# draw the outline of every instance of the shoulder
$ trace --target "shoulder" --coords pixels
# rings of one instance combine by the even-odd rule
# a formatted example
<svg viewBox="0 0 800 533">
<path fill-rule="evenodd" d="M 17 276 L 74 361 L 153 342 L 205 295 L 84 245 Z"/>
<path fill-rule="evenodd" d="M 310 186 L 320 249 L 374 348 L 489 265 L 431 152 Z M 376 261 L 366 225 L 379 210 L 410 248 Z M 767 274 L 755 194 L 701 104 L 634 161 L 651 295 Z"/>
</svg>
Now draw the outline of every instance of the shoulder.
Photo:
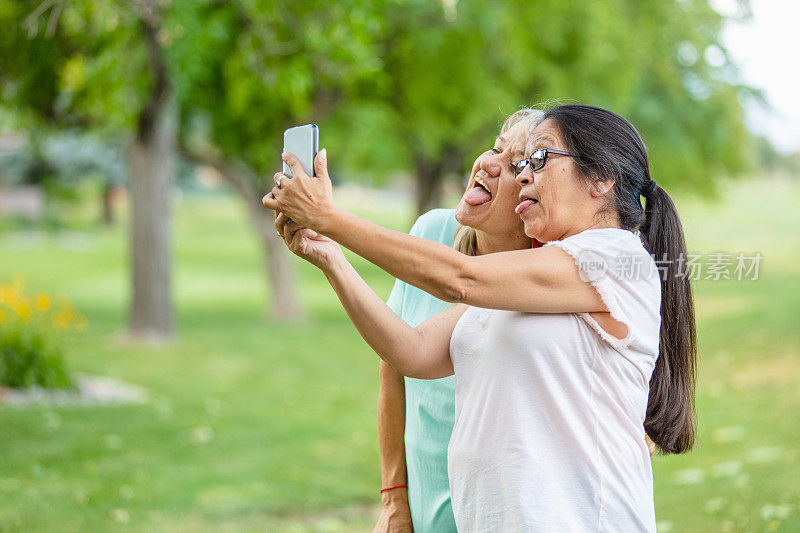
<svg viewBox="0 0 800 533">
<path fill-rule="evenodd" d="M 644 249 L 643 245 L 639 237 L 633 232 L 619 228 L 600 228 L 596 229 L 589 229 L 560 240 L 549 241 L 545 246 L 552 245 L 563 247 L 580 247 L 584 248 L 599 247 L 607 248 L 609 246 L 617 249 L 626 248 L 631 250 Z"/>
<path fill-rule="evenodd" d="M 628 336 L 624 339 L 618 339 L 609 335 L 587 315 L 582 315 L 593 328 L 616 348 L 620 349 L 634 342 L 638 343 L 639 348 L 650 354 L 658 354 L 661 295 L 660 277 L 655 262 L 636 233 L 616 228 L 586 230 L 562 240 L 548 242 L 545 246 L 557 246 L 573 257 L 582 280 L 594 286 L 612 317 L 628 326 Z"/>
<path fill-rule="evenodd" d="M 555 246 L 561 248 L 573 258 L 583 280 L 591 283 L 597 287 L 601 285 L 615 286 L 617 291 L 636 293 L 653 304 L 656 308 L 660 307 L 660 276 L 655 261 L 645 247 L 638 235 L 630 231 L 617 228 L 603 228 L 587 230 L 561 240 L 547 242 L 546 246 Z"/>
<path fill-rule="evenodd" d="M 544 245 L 560 247 L 574 258 L 579 267 L 583 267 L 582 263 L 596 261 L 604 263 L 606 267 L 615 266 L 631 262 L 637 263 L 642 267 L 651 268 L 652 259 L 638 235 L 630 231 L 618 228 L 603 228 L 586 230 L 561 240 L 550 241 Z"/>
<path fill-rule="evenodd" d="M 452 209 L 434 209 L 420 216 L 414 224 L 409 233 L 412 235 L 449 244 L 452 240 L 453 236 L 458 225 L 454 215 L 455 211 Z"/>
</svg>

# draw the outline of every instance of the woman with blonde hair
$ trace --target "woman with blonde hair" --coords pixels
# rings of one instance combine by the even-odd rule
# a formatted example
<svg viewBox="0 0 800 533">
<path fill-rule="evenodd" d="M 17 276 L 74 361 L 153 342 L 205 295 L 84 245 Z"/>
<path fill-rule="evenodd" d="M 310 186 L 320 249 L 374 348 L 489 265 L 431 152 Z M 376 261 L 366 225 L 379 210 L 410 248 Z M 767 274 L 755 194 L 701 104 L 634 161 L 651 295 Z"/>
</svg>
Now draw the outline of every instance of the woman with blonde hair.
<svg viewBox="0 0 800 533">
<path fill-rule="evenodd" d="M 447 533 L 456 531 L 450 498 L 447 470 L 447 447 L 453 428 L 455 412 L 455 380 L 453 376 L 432 380 L 405 378 L 381 360 L 378 405 L 378 430 L 381 461 L 381 514 L 375 529 L 375 533 L 411 531 L 411 525 L 417 533 Z M 519 192 L 510 163 L 522 157 L 525 141 L 542 116 L 539 110 L 521 109 L 507 118 L 492 147 L 479 155 L 473 165 L 464 196 L 455 209 L 435 209 L 419 217 L 409 234 L 449 245 L 468 256 L 530 247 L 531 241 L 524 233 L 521 221 L 513 211 Z M 447 310 L 452 305 L 398 279 L 386 304 L 409 325 L 416 326 L 440 312 Z"/>
</svg>

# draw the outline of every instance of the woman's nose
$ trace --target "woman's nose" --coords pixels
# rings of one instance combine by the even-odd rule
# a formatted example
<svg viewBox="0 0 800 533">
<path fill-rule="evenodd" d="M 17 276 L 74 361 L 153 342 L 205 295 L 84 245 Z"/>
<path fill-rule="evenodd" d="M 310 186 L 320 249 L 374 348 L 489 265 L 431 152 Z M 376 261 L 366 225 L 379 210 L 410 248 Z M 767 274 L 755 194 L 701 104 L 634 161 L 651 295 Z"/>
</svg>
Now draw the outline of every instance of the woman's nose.
<svg viewBox="0 0 800 533">
<path fill-rule="evenodd" d="M 499 157 L 494 156 L 492 157 L 487 157 L 482 159 L 480 164 L 480 168 L 492 176 L 495 177 L 499 176 L 501 171 L 501 162 Z"/>
<path fill-rule="evenodd" d="M 530 170 L 530 165 L 527 165 L 522 172 L 519 173 L 515 178 L 515 180 L 519 186 L 529 185 L 533 183 L 533 176 Z"/>
</svg>

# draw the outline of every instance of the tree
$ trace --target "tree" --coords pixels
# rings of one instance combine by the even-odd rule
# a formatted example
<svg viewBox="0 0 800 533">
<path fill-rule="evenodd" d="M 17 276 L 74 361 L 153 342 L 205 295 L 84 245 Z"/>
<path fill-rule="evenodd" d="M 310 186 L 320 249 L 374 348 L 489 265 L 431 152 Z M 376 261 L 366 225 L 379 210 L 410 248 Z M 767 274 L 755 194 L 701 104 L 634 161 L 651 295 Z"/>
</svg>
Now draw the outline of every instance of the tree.
<svg viewBox="0 0 800 533">
<path fill-rule="evenodd" d="M 129 326 L 132 337 L 158 340 L 172 336 L 173 324 L 170 279 L 170 190 L 174 169 L 175 139 L 177 123 L 168 72 L 158 37 L 162 14 L 151 0 L 139 0 L 128 6 L 47 0 L 32 9 L 28 4 L 4 2 L 2 83 L 12 102 L 22 113 L 30 115 L 36 124 L 54 127 L 95 127 L 117 134 L 135 129 L 128 155 L 132 210 L 131 253 L 133 294 Z M 131 54 L 133 60 L 121 65 L 116 59 Z"/>
<path fill-rule="evenodd" d="M 719 39 L 725 20 L 705 0 L 648 2 L 601 0 L 589 3 L 554 0 L 515 1 L 499 4 L 487 2 L 451 3 L 407 2 L 386 5 L 385 17 L 392 21 L 381 41 L 384 71 L 368 105 L 343 107 L 336 124 L 355 143 L 337 143 L 338 151 L 353 150 L 343 158 L 349 175 L 359 176 L 365 167 L 389 173 L 400 167 L 415 174 L 419 213 L 441 204 L 439 190 L 446 174 L 465 174 L 475 154 L 487 147 L 503 118 L 521 106 L 560 101 L 579 101 L 609 108 L 632 120 L 643 135 L 650 150 L 654 177 L 666 185 L 708 192 L 721 174 L 739 175 L 747 166 L 746 149 L 749 135 L 745 127 L 740 100 L 755 93 L 741 85 Z M 367 134 L 359 131 L 359 125 L 371 121 L 375 128 Z"/>
<path fill-rule="evenodd" d="M 342 102 L 356 97 L 363 84 L 379 73 L 376 40 L 381 28 L 375 4 L 351 0 L 333 3 L 321 1 L 290 1 L 278 3 L 247 1 L 233 2 L 187 2 L 174 5 L 172 33 L 181 33 L 169 51 L 179 73 L 177 80 L 182 104 L 182 150 L 195 161 L 215 167 L 242 198 L 264 249 L 265 271 L 272 284 L 271 309 L 274 317 L 284 320 L 296 319 L 303 315 L 296 299 L 295 282 L 290 259 L 281 240 L 275 235 L 272 213 L 262 207 L 261 198 L 272 186 L 272 174 L 280 168 L 281 132 L 288 126 L 323 120 L 329 112 Z"/>
<path fill-rule="evenodd" d="M 162 27 L 162 15 L 156 4 L 150 0 L 141 0 L 136 3 L 138 19 L 147 49 L 147 68 L 151 83 L 144 105 L 137 115 L 135 132 L 129 148 L 130 174 L 131 222 L 132 297 L 129 328 L 132 336 L 158 339 L 172 335 L 174 326 L 171 293 L 171 196 L 176 160 L 178 119 L 174 93 L 169 77 L 164 51 L 158 37 Z"/>
<path fill-rule="evenodd" d="M 132 137 L 141 149 L 149 148 L 147 161 L 168 161 L 156 152 L 166 146 L 155 142 L 157 125 L 167 131 L 177 115 L 177 146 L 187 158 L 217 168 L 243 200 L 264 250 L 265 272 L 272 283 L 270 309 L 282 319 L 300 317 L 290 259 L 273 231 L 271 214 L 260 207 L 260 198 L 271 186 L 271 174 L 278 169 L 282 129 L 312 120 L 322 125 L 322 141 L 336 156 L 338 175 L 377 182 L 398 170 L 414 175 L 419 212 L 441 204 L 440 191 L 445 175 L 465 175 L 475 154 L 485 149 L 504 117 L 520 107 L 552 99 L 577 100 L 609 108 L 633 120 L 650 148 L 654 176 L 663 184 L 709 190 L 720 173 L 738 173 L 745 165 L 748 138 L 739 98 L 752 92 L 741 86 L 718 38 L 724 21 L 705 0 L 563 2 L 559 0 L 442 2 L 411 0 L 328 1 L 174 0 L 152 4 L 144 0 L 122 3 L 46 0 L 36 7 L 2 0 L 0 16 L 3 63 L 0 72 L 4 92 L 26 113 L 43 122 L 106 130 Z M 164 121 L 150 120 L 147 110 L 157 110 Z"/>
<path fill-rule="evenodd" d="M 261 195 L 269 189 L 280 151 L 280 133 L 286 126 L 323 118 L 338 102 L 349 97 L 381 68 L 376 59 L 377 5 L 355 2 L 286 2 L 279 4 L 244 0 L 235 2 L 176 0 L 167 4 L 141 0 L 117 4 L 100 4 L 84 1 L 47 0 L 35 8 L 10 5 L 2 24 L 11 30 L 3 45 L 8 57 L 20 49 L 22 58 L 2 70 L 5 88 L 34 87 L 35 91 L 15 90 L 15 106 L 46 124 L 60 126 L 78 125 L 130 136 L 129 162 L 134 221 L 132 235 L 134 294 L 131 319 L 132 331 L 148 330 L 145 319 L 171 325 L 171 313 L 166 307 L 152 308 L 149 304 L 168 295 L 169 232 L 167 176 L 172 173 L 175 127 L 182 152 L 192 160 L 216 167 L 243 199 L 265 251 L 265 270 L 272 283 L 271 313 L 277 318 L 290 321 L 301 316 L 290 258 L 272 227 L 272 216 L 260 204 Z"/>
<path fill-rule="evenodd" d="M 508 37 L 507 28 L 502 28 L 504 7 L 492 2 L 477 1 L 468 3 L 408 2 L 387 3 L 383 11 L 386 27 L 379 42 L 382 71 L 371 93 L 362 95 L 369 101 L 369 114 L 351 105 L 336 122 L 345 130 L 345 139 L 358 139 L 356 146 L 340 146 L 340 150 L 355 149 L 356 155 L 345 159 L 351 173 L 358 174 L 358 169 L 375 168 L 389 172 L 396 169 L 379 167 L 385 161 L 403 165 L 414 177 L 417 212 L 422 213 L 441 204 L 442 181 L 449 174 L 461 174 L 469 167 L 475 154 L 497 130 L 504 120 L 503 113 L 511 114 L 527 101 L 508 80 L 515 73 L 511 63 L 505 56 L 504 42 Z M 368 133 L 358 131 L 365 123 L 374 125 Z M 387 144 L 396 153 L 387 154 Z M 381 133 L 374 132 L 378 128 L 386 128 Z M 378 159 L 371 154 L 382 154 Z"/>
</svg>

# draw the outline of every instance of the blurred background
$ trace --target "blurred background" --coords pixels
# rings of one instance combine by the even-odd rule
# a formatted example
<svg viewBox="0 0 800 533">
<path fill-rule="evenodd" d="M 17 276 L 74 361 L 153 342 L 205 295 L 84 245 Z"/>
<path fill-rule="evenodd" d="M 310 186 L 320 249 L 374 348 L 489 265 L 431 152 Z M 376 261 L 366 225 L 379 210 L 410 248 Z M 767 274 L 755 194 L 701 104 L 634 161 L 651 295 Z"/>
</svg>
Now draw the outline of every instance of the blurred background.
<svg viewBox="0 0 800 533">
<path fill-rule="evenodd" d="M 676 198 L 692 252 L 706 268 L 695 284 L 699 328 L 698 445 L 689 455 L 653 458 L 658 531 L 800 531 L 800 267 L 800 115 L 798 71 L 788 61 L 800 46 L 795 27 L 799 8 L 776 0 L 425 1 L 419 0 L 264 1 L 254 0 L 0 0 L 0 531 L 370 531 L 378 512 L 379 467 L 375 423 L 378 360 L 356 334 L 321 273 L 287 254 L 260 202 L 279 166 L 283 129 L 312 121 L 320 125 L 320 146 L 327 148 L 338 203 L 373 221 L 405 232 L 419 212 L 456 205 L 474 158 L 488 148 L 504 119 L 522 106 L 578 101 L 608 108 L 630 119 L 642 133 L 650 153 L 654 178 Z M 394 280 L 360 259 L 349 256 L 370 284 L 385 298 Z M 736 277 L 737 254 L 761 258 L 758 271 Z M 707 275 L 722 258 L 730 275 Z"/>
</svg>

